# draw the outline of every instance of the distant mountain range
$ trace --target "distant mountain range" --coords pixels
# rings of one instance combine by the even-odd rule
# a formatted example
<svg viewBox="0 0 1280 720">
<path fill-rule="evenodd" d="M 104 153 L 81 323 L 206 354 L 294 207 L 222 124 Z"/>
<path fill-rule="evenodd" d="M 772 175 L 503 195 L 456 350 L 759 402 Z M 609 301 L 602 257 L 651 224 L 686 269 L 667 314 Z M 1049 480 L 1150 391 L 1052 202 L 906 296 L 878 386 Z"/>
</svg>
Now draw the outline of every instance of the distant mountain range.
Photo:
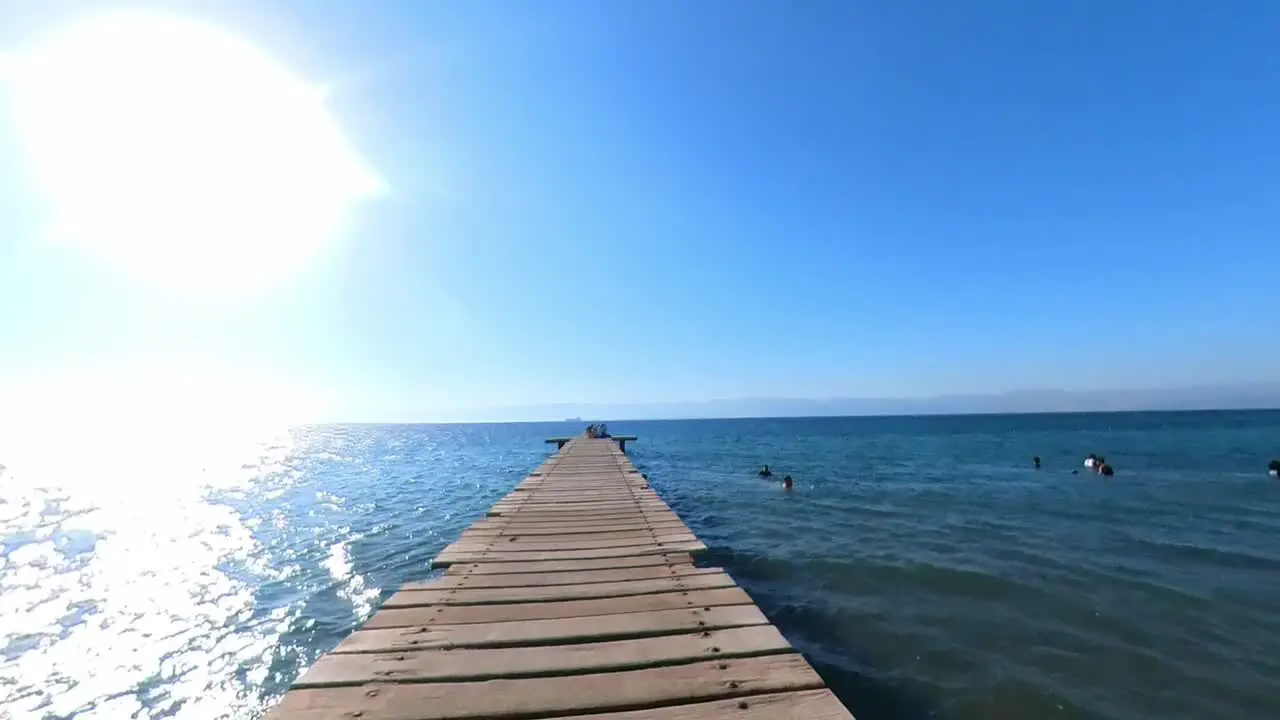
<svg viewBox="0 0 1280 720">
<path fill-rule="evenodd" d="M 453 421 L 515 421 L 558 420 L 569 417 L 636 419 L 891 415 L 1136 411 L 1163 411 L 1219 409 L 1280 409 L 1280 383 L 1232 385 L 1210 385 L 1167 389 L 1131 389 L 1098 391 L 1024 390 L 995 394 L 964 394 L 917 398 L 748 398 L 679 402 L 613 404 L 562 404 L 497 407 L 448 413 Z"/>
</svg>

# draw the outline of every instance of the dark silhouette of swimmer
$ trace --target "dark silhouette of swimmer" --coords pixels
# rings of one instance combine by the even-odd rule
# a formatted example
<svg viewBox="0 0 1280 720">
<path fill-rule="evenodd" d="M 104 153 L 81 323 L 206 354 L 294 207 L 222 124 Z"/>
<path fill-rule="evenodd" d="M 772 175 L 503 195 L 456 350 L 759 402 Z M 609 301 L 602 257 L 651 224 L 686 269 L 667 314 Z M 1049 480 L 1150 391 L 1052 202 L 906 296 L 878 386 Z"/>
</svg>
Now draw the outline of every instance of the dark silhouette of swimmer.
<svg viewBox="0 0 1280 720">
<path fill-rule="evenodd" d="M 1039 456 L 1035 456 L 1033 459 L 1034 466 L 1037 470 L 1041 468 L 1041 459 Z"/>
<path fill-rule="evenodd" d="M 1114 471 L 1112 467 L 1108 464 L 1104 464 L 1106 463 L 1100 465 L 1099 471 L 1101 475 L 1109 477 L 1114 475 Z"/>
<path fill-rule="evenodd" d="M 1270 461 L 1268 468 L 1268 472 L 1270 476 L 1275 477 L 1280 477 L 1280 459 Z"/>
<path fill-rule="evenodd" d="M 784 488 L 788 490 L 792 489 L 793 483 L 792 477 L 790 475 L 786 475 L 783 479 Z"/>
<path fill-rule="evenodd" d="M 767 464 L 762 466 L 758 473 L 759 476 L 764 477 L 771 477 L 772 473 L 770 468 Z"/>
</svg>

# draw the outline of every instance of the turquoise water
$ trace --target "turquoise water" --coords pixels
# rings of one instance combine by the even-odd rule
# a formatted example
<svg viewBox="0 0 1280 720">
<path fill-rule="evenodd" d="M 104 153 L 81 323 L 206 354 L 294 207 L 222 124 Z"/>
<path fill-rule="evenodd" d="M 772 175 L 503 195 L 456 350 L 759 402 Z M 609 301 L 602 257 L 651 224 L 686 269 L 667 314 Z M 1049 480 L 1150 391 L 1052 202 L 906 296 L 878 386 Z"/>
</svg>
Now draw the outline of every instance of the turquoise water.
<svg viewBox="0 0 1280 720">
<path fill-rule="evenodd" d="M 612 422 L 611 430 L 641 436 L 630 454 L 659 491 L 712 548 L 705 562 L 726 567 L 862 720 L 882 718 L 1260 718 L 1280 715 L 1280 482 L 1266 477 L 1266 461 L 1280 454 L 1280 412 Z M 543 438 L 581 429 L 558 424 L 316 427 L 213 443 L 205 433 L 166 453 L 143 440 L 99 454 L 0 452 L 0 706 L 13 717 L 255 717 L 305 667 L 369 615 L 396 585 L 425 576 L 430 557 L 545 457 Z M 1103 453 L 1118 470 L 1114 479 L 1072 473 L 1087 452 Z M 798 480 L 790 494 L 753 474 L 765 462 Z"/>
</svg>

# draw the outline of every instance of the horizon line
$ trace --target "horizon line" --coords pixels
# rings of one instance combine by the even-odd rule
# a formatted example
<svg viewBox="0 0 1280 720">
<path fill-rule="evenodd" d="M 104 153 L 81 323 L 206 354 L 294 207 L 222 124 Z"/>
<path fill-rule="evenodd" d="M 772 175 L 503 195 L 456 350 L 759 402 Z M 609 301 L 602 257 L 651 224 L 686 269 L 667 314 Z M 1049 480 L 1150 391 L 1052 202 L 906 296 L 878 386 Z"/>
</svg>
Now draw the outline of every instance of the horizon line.
<svg viewBox="0 0 1280 720">
<path fill-rule="evenodd" d="M 926 418 L 950 417 L 1072 415 L 1160 414 L 1222 413 L 1235 412 L 1280 412 L 1280 403 L 1252 406 L 1161 408 L 1133 408 L 1005 411 L 991 410 L 886 413 L 795 415 L 738 415 L 716 416 L 592 417 L 584 416 L 580 419 L 464 420 L 331 420 L 288 423 L 288 427 L 343 425 L 496 425 L 519 424 L 589 424 L 595 422 L 616 423 L 639 422 L 760 420 Z"/>
</svg>

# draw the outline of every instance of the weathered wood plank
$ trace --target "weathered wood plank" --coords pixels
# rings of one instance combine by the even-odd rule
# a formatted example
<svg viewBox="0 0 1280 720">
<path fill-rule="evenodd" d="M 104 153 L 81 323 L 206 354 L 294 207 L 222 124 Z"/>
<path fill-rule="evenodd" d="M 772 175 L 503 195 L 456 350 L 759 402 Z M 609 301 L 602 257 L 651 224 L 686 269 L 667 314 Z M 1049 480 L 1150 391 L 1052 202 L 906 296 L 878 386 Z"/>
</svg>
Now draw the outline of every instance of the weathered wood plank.
<svg viewBox="0 0 1280 720">
<path fill-rule="evenodd" d="M 650 524 L 679 522 L 678 517 L 671 511 L 649 511 L 641 513 L 620 513 L 607 515 L 596 513 L 521 513 L 517 511 L 490 510 L 488 517 L 493 520 L 507 520 L 515 524 L 556 524 L 563 525 L 567 523 L 591 523 L 596 524 L 617 522 L 646 523 Z"/>
<path fill-rule="evenodd" d="M 672 524 L 681 522 L 673 511 L 648 511 L 640 513 L 627 512 L 623 513 L 520 513 L 516 511 L 491 511 L 485 520 L 489 522 L 503 522 L 512 526 L 521 525 L 542 525 L 591 524 L 600 525 L 630 523 L 658 524 L 663 523 Z"/>
<path fill-rule="evenodd" d="M 488 510 L 488 516 L 500 515 L 505 519 L 520 521 L 549 522 L 589 522 L 602 523 L 644 520 L 652 521 L 657 520 L 675 521 L 679 519 L 671 509 L 649 508 L 634 510 L 587 511 L 559 510 L 522 510 L 518 508 L 499 508 Z"/>
<path fill-rule="evenodd" d="M 516 534 L 500 537 L 462 538 L 445 547 L 445 552 L 476 551 L 491 549 L 507 552 L 540 552 L 600 548 L 615 548 L 695 541 L 696 537 L 690 533 L 681 533 L 659 536 L 651 534 L 634 537 L 610 538 L 601 538 L 589 536 L 571 536 L 567 539 L 552 541 L 544 541 L 534 536 L 521 536 Z"/>
<path fill-rule="evenodd" d="M 534 499 L 540 497 L 547 496 L 555 500 L 574 501 L 572 500 L 591 501 L 605 500 L 618 498 L 629 499 L 642 497 L 652 499 L 660 498 L 652 489 L 621 485 L 612 488 L 590 489 L 549 486 L 544 484 L 536 486 L 515 489 L 504 497 Z"/>
<path fill-rule="evenodd" d="M 751 604 L 751 599 L 740 587 L 721 589 L 568 601 L 518 603 L 494 605 L 440 605 L 409 608 L 385 608 L 376 613 L 365 625 L 365 629 L 432 624 L 460 624 L 505 622 L 634 613 L 716 606 Z"/>
<path fill-rule="evenodd" d="M 582 715 L 573 716 L 571 720 L 719 720 L 730 717 L 739 720 L 854 720 L 852 715 L 829 690 L 805 690 L 784 693 L 757 695 L 747 698 L 685 704 L 617 713 Z M 550 720 L 570 720 L 564 717 Z"/>
<path fill-rule="evenodd" d="M 791 651 L 791 646 L 771 624 L 673 635 L 557 646 L 490 648 L 462 648 L 445 650 L 416 650 L 390 653 L 328 654 L 321 657 L 294 683 L 298 688 L 361 684 L 381 681 L 406 682 L 473 681 L 513 677 L 541 677 L 574 673 L 594 673 L 641 669 L 683 662 L 756 656 Z"/>
<path fill-rule="evenodd" d="M 604 570 L 548 573 L 486 574 L 475 575 L 447 574 L 433 580 L 405 583 L 401 590 L 496 587 L 527 587 L 543 585 L 565 585 L 649 579 L 697 574 L 718 571 L 710 568 L 696 568 L 691 564 L 678 565 L 660 565 L 631 568 L 616 568 Z"/>
<path fill-rule="evenodd" d="M 683 522 L 675 521 L 659 522 L 651 525 L 640 522 L 636 522 L 614 525 L 593 525 L 567 524 L 549 527 L 546 523 L 528 524 L 481 521 L 472 525 L 465 533 L 475 535 L 497 535 L 516 534 L 549 536 L 591 534 L 614 534 L 655 531 L 678 532 L 688 531 Z"/>
<path fill-rule="evenodd" d="M 706 569 L 696 574 L 662 578 L 584 584 L 493 588 L 450 588 L 402 589 L 387 599 L 383 606 L 388 608 L 442 604 L 458 605 L 531 602 L 619 597 L 623 596 L 733 587 L 734 583 L 727 573 L 713 569 Z"/>
<path fill-rule="evenodd" d="M 636 497 L 619 499 L 593 499 L 589 500 L 577 499 L 558 500 L 553 498 L 545 499 L 537 497 L 523 498 L 516 498 L 499 500 L 496 504 L 505 505 L 517 505 L 525 509 L 555 510 L 568 508 L 576 512 L 600 510 L 629 509 L 638 507 L 647 508 L 664 508 L 668 507 L 665 502 L 655 498 Z"/>
<path fill-rule="evenodd" d="M 267 717 L 303 720 L 328 720 L 357 717 L 361 720 L 457 720 L 477 718 L 526 718 L 542 715 L 624 711 L 668 704 L 746 696 L 763 693 L 821 688 L 821 679 L 797 653 L 734 660 L 702 662 L 622 672 L 553 677 L 491 680 L 480 683 L 392 683 L 293 690 L 286 695 Z"/>
<path fill-rule="evenodd" d="M 511 542 L 511 538 L 516 538 L 516 542 L 534 539 L 538 542 L 555 543 L 600 540 L 621 540 L 639 538 L 652 539 L 656 533 L 647 527 L 633 530 L 606 530 L 593 533 L 525 533 L 518 530 L 499 530 L 477 529 L 473 527 L 465 531 L 459 536 L 459 540 L 480 543 Z M 661 534 L 686 534 L 688 532 L 668 531 Z"/>
<path fill-rule="evenodd" d="M 388 652 L 409 649 L 439 649 L 459 647 L 501 647 L 557 644 L 632 638 L 768 624 L 767 619 L 755 605 L 731 605 L 568 618 L 454 625 L 433 624 L 406 626 L 381 625 L 377 628 L 357 630 L 332 651 L 338 653 L 363 652 Z"/>
<path fill-rule="evenodd" d="M 541 562 L 498 563 L 494 562 L 478 563 L 459 563 L 449 568 L 446 574 L 497 574 L 542 573 L 598 570 L 607 569 L 672 565 L 680 565 L 693 562 L 691 556 L 686 553 L 669 553 L 664 555 L 642 555 L 631 557 Z"/>
<path fill-rule="evenodd" d="M 463 562 L 471 563 L 484 562 L 541 562 L 563 560 L 593 559 L 625 557 L 644 554 L 666 554 L 674 552 L 685 552 L 694 553 L 706 551 L 706 546 L 700 541 L 648 546 L 636 546 L 624 548 L 605 548 L 563 551 L 531 552 L 506 552 L 494 551 L 443 553 L 433 559 L 433 567 L 445 567 L 451 564 Z"/>
</svg>

